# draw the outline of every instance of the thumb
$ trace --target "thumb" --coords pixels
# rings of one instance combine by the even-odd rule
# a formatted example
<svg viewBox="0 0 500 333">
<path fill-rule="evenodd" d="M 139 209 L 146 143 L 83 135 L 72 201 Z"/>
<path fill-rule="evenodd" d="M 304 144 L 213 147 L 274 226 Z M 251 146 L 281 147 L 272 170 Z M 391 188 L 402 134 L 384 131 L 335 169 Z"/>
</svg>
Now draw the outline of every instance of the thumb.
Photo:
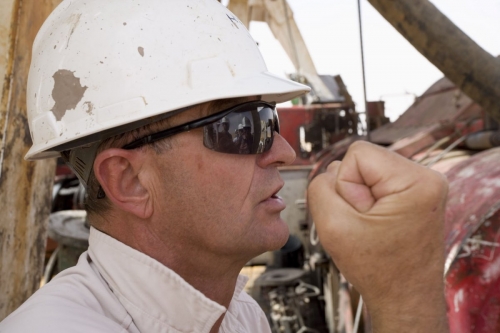
<svg viewBox="0 0 500 333">
<path fill-rule="evenodd" d="M 376 201 L 370 189 L 359 170 L 355 159 L 348 168 L 344 167 L 343 164 L 340 164 L 337 177 L 336 190 L 339 195 L 350 205 L 356 210 L 361 213 L 364 213 L 368 211 L 372 208 Z"/>
</svg>

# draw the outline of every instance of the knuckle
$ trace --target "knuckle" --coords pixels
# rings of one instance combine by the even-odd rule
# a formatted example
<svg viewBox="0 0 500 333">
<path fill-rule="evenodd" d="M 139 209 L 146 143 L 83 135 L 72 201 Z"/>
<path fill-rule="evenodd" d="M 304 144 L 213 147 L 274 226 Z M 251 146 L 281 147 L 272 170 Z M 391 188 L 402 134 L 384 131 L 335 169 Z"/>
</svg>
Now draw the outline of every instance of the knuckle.
<svg viewBox="0 0 500 333">
<path fill-rule="evenodd" d="M 373 146 L 373 145 L 367 142 L 362 140 L 359 140 L 354 142 L 350 145 L 349 149 L 355 151 L 363 150 L 369 147 Z"/>
<path fill-rule="evenodd" d="M 434 199 L 443 199 L 446 197 L 448 190 L 448 182 L 446 176 L 439 172 L 431 169 L 426 169 L 425 181 L 421 184 L 426 184 L 427 190 L 427 195 Z"/>
</svg>

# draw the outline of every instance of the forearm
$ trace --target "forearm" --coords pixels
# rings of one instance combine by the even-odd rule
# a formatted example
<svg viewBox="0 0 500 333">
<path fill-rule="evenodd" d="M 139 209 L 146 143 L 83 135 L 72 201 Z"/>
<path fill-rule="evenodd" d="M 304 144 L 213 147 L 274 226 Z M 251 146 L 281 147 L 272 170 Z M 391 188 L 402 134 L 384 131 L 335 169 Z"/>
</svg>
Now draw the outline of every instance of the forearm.
<svg viewBox="0 0 500 333">
<path fill-rule="evenodd" d="M 416 333 L 448 333 L 449 331 L 445 311 L 441 310 L 442 305 L 436 306 L 430 306 L 427 304 L 424 306 L 429 306 L 429 310 L 435 310 L 434 313 L 421 314 L 420 311 L 408 311 L 408 312 L 397 310 L 390 313 L 375 315 L 371 316 L 372 321 L 373 333 L 389 333 L 393 332 Z"/>
<path fill-rule="evenodd" d="M 444 296 L 444 287 L 442 277 L 436 281 L 429 281 L 428 278 L 415 285 L 410 282 L 404 287 L 406 290 L 395 291 L 391 295 L 379 300 L 374 300 L 369 304 L 367 304 L 371 319 L 374 333 L 389 333 L 393 332 L 416 333 L 424 332 L 427 333 L 449 333 L 446 311 L 446 302 Z"/>
</svg>

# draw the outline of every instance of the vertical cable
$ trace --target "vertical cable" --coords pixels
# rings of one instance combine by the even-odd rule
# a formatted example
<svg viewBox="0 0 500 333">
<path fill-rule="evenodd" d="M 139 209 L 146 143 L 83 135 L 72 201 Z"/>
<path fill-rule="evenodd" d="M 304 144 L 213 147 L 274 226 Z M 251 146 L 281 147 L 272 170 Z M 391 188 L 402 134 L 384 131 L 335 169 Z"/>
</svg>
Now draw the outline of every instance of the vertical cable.
<svg viewBox="0 0 500 333">
<path fill-rule="evenodd" d="M 359 299 L 359 300 L 356 314 L 354 323 L 353 332 L 353 333 L 357 333 L 358 331 L 361 315 L 361 314 L 363 311 L 363 300 L 361 295 Z"/>
<path fill-rule="evenodd" d="M 360 43 L 361 55 L 362 71 L 363 89 L 364 97 L 365 111 L 365 115 L 367 135 L 367 140 L 370 141 L 370 120 L 368 112 L 368 107 L 366 94 L 366 90 L 365 67 L 364 54 L 363 37 L 362 26 L 361 5 L 360 0 L 358 0 L 358 19 L 359 23 Z"/>
</svg>

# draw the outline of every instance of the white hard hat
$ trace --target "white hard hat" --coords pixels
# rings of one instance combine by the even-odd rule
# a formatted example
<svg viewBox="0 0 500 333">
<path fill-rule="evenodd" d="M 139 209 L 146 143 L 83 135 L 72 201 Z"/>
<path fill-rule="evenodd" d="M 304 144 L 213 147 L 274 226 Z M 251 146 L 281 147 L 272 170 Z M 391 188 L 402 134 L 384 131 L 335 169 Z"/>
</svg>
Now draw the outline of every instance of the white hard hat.
<svg viewBox="0 0 500 333">
<path fill-rule="evenodd" d="M 226 98 L 261 95 L 264 101 L 282 102 L 307 92 L 309 88 L 291 81 L 276 77 L 268 72 L 256 44 L 242 23 L 222 5 L 214 0 L 195 0 L 175 1 L 153 0 L 64 0 L 44 23 L 35 40 L 28 84 L 28 115 L 33 145 L 25 158 L 29 160 L 57 156 L 56 151 L 103 139 L 106 131 L 155 116 L 204 102 Z M 114 129 L 108 136 L 116 134 Z"/>
<path fill-rule="evenodd" d="M 185 0 L 181 1 L 147 0 L 64 0 L 46 20 L 35 39 L 27 90 L 28 118 L 33 145 L 25 158 L 31 160 L 60 156 L 59 152 L 87 145 L 169 116 L 190 106 L 213 100 L 249 96 L 262 95 L 262 100 L 270 102 L 282 102 L 306 93 L 309 87 L 275 76 L 268 71 L 256 44 L 243 24 L 219 2 L 214 0 Z"/>
<path fill-rule="evenodd" d="M 242 121 L 241 125 L 242 123 L 242 127 L 247 128 L 251 127 L 250 121 L 247 117 L 243 117 Z"/>
</svg>

